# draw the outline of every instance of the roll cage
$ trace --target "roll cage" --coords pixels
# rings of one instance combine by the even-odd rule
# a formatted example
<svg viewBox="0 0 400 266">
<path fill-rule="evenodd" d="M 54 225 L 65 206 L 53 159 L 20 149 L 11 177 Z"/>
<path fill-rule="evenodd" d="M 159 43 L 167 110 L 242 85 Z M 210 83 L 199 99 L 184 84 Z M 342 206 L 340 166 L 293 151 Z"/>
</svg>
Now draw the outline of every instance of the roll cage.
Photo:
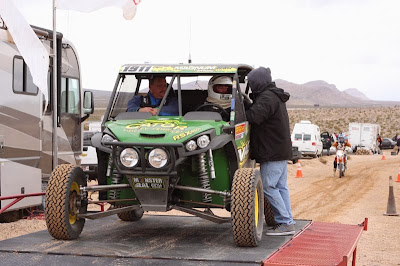
<svg viewBox="0 0 400 266">
<path fill-rule="evenodd" d="M 194 111 L 187 107 L 186 103 L 190 97 L 190 101 L 196 100 L 200 101 L 205 99 L 207 90 L 192 90 L 189 97 L 186 96 L 189 92 L 182 89 L 182 78 L 193 77 L 202 77 L 220 75 L 224 75 L 232 77 L 233 81 L 231 111 L 229 123 L 231 126 L 241 122 L 246 121 L 243 101 L 243 97 L 240 97 L 242 93 L 249 94 L 249 87 L 246 80 L 246 76 L 253 68 L 248 65 L 194 65 L 190 64 L 184 65 L 151 65 L 145 64 L 143 65 L 126 65 L 122 66 L 116 80 L 109 104 L 105 114 L 103 124 L 110 120 L 116 120 L 117 115 L 125 111 L 122 107 L 118 107 L 117 101 L 122 98 L 126 103 L 132 96 L 140 94 L 139 90 L 143 80 L 148 80 L 155 75 L 165 76 L 170 78 L 167 90 L 161 102 L 157 115 L 158 115 L 165 104 L 169 95 L 174 94 L 178 97 L 179 116 L 182 116 L 189 111 Z M 124 82 L 131 82 L 130 86 L 132 91 L 129 94 L 123 91 Z M 126 81 L 133 76 L 135 78 L 131 81 Z M 172 88 L 176 80 L 176 89 Z"/>
</svg>

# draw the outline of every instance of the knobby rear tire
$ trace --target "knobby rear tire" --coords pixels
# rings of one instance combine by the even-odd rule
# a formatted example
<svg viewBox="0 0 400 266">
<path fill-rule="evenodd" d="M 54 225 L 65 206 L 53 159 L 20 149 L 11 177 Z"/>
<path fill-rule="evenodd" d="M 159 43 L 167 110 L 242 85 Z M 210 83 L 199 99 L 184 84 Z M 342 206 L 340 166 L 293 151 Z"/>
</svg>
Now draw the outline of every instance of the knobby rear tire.
<svg viewBox="0 0 400 266">
<path fill-rule="evenodd" d="M 264 200 L 263 189 L 260 172 L 258 170 L 250 168 L 241 168 L 236 171 L 234 176 L 231 194 L 232 201 L 231 202 L 231 210 L 232 224 L 234 240 L 237 246 L 250 247 L 258 246 L 259 242 L 261 241 L 263 229 L 263 210 Z"/>
<path fill-rule="evenodd" d="M 264 196 L 264 213 L 265 221 L 268 227 L 269 226 L 275 226 L 277 224 L 274 218 L 273 210 L 271 205 L 269 201 L 265 195 Z"/>
<path fill-rule="evenodd" d="M 128 222 L 135 221 L 139 221 L 142 217 L 144 212 L 143 208 L 141 208 L 139 209 L 130 211 L 122 212 L 117 214 L 118 218 L 122 220 L 123 221 L 130 221 Z"/>
</svg>

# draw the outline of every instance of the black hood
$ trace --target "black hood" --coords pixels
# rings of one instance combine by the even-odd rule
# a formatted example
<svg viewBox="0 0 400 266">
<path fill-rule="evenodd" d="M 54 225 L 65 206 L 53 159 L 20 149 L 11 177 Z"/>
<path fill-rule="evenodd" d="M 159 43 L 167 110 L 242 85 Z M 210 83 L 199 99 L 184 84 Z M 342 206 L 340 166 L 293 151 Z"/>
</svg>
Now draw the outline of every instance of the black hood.
<svg viewBox="0 0 400 266">
<path fill-rule="evenodd" d="M 270 88 L 270 90 L 276 94 L 283 102 L 287 102 L 289 100 L 290 96 L 291 95 L 283 90 L 284 89 L 273 87 L 275 88 Z"/>
<path fill-rule="evenodd" d="M 285 102 L 289 100 L 290 94 L 286 92 L 282 89 L 276 87 L 274 82 L 272 82 L 271 72 L 269 68 L 261 67 L 258 68 L 253 70 L 248 74 L 248 79 L 249 85 L 252 90 L 254 97 L 256 97 L 263 91 L 268 89 L 275 93 L 283 102 Z"/>
<path fill-rule="evenodd" d="M 258 94 L 268 87 L 272 82 L 271 72 L 269 68 L 261 67 L 251 71 L 248 75 L 248 81 L 253 93 Z"/>
</svg>

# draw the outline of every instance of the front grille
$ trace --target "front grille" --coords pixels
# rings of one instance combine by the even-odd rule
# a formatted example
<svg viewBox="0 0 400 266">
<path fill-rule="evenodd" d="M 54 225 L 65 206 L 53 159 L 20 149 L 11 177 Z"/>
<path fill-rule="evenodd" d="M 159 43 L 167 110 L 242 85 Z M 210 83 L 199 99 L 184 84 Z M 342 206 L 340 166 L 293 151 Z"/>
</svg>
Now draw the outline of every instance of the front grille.
<svg viewBox="0 0 400 266">
<path fill-rule="evenodd" d="M 165 137 L 165 134 L 149 134 L 141 133 L 140 135 L 141 137 L 150 138 L 161 138 Z"/>
</svg>

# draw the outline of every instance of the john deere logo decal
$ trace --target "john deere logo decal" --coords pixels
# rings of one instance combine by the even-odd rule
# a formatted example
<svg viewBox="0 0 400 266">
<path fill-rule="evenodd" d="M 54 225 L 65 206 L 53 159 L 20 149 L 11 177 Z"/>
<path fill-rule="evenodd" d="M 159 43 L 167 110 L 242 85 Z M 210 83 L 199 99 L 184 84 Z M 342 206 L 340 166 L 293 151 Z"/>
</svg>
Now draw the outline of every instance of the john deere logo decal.
<svg viewBox="0 0 400 266">
<path fill-rule="evenodd" d="M 165 131 L 172 132 L 180 132 L 186 129 L 187 128 L 187 124 L 174 120 L 163 120 L 159 121 L 151 120 L 144 120 L 146 121 L 141 121 L 137 123 L 127 125 L 126 127 L 126 131 L 134 132 L 143 129 L 149 129 Z"/>
</svg>

